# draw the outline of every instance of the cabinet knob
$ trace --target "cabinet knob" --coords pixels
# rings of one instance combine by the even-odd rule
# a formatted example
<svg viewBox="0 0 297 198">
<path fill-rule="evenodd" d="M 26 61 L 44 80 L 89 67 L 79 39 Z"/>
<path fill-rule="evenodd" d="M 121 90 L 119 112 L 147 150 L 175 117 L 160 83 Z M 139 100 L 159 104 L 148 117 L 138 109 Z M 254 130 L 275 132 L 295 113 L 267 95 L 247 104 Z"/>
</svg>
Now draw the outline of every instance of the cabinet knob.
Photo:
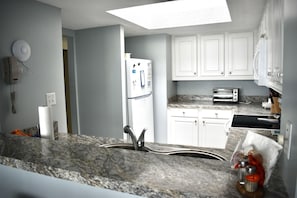
<svg viewBox="0 0 297 198">
<path fill-rule="evenodd" d="M 267 72 L 267 76 L 272 76 L 272 72 Z"/>
<path fill-rule="evenodd" d="M 202 122 L 205 127 L 205 121 Z"/>
<path fill-rule="evenodd" d="M 195 125 L 197 125 L 197 120 L 194 121 Z"/>
<path fill-rule="evenodd" d="M 194 75 L 196 75 L 196 72 L 194 72 Z"/>
<path fill-rule="evenodd" d="M 224 75 L 224 72 L 221 72 L 221 75 Z"/>
<path fill-rule="evenodd" d="M 229 74 L 230 75 L 233 73 L 230 71 Z"/>
</svg>

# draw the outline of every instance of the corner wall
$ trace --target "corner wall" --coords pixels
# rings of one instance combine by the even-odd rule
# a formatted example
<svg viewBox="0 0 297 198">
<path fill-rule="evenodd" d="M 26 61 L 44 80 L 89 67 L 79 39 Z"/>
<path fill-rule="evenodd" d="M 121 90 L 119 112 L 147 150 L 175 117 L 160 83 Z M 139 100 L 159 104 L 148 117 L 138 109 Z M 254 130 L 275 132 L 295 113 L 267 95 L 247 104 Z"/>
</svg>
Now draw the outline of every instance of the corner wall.
<svg viewBox="0 0 297 198">
<path fill-rule="evenodd" d="M 283 153 L 282 158 L 282 168 L 283 176 L 290 198 L 297 197 L 297 173 L 296 169 L 297 159 L 297 115 L 296 117 L 297 109 L 296 101 L 297 95 L 296 87 L 297 85 L 297 80 L 296 76 L 297 72 L 297 59 L 296 55 L 297 49 L 297 41 L 296 37 L 297 33 L 297 0 L 284 0 L 284 55 L 283 82 L 282 109 L 281 130 L 283 134 L 285 131 L 287 121 L 289 121 L 293 124 L 291 148 L 290 158 L 289 161 Z M 285 141 L 285 144 L 288 144 L 288 141 Z"/>
<path fill-rule="evenodd" d="M 80 134 L 106 137 L 123 138 L 123 126 L 124 122 L 123 112 L 122 89 L 122 75 L 124 52 L 123 40 L 124 38 L 123 29 L 120 25 L 105 27 L 93 28 L 75 31 L 76 41 L 77 80 L 77 85 L 79 109 Z"/>
<path fill-rule="evenodd" d="M 2 125 L 2 132 L 8 132 L 17 128 L 25 128 L 34 126 L 38 124 L 38 106 L 45 105 L 45 94 L 48 92 L 56 92 L 57 105 L 53 106 L 53 118 L 59 122 L 59 132 L 67 132 L 64 84 L 62 46 L 62 34 L 61 13 L 60 9 L 31 0 L 1 0 L 0 7 L 0 24 L 1 28 L 0 35 L 0 68 L 1 72 L 0 87 L 0 128 Z M 11 56 L 11 44 L 18 39 L 26 40 L 31 45 L 31 58 L 24 63 L 31 69 L 28 70 L 25 68 L 20 80 L 14 87 L 16 94 L 16 114 L 11 113 L 10 92 L 11 86 L 4 83 L 2 76 L 3 72 L 3 66 L 2 57 Z"/>
</svg>

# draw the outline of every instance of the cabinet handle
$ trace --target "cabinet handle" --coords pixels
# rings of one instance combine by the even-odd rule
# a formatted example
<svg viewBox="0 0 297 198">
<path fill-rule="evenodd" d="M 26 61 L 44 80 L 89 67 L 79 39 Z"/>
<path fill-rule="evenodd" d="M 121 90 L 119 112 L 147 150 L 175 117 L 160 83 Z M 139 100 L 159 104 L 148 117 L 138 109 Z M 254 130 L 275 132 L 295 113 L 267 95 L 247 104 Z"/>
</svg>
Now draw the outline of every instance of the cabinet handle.
<svg viewBox="0 0 297 198">
<path fill-rule="evenodd" d="M 202 122 L 203 124 L 204 127 L 206 123 L 205 122 L 205 121 Z"/>
<path fill-rule="evenodd" d="M 267 72 L 267 76 L 272 76 L 272 72 Z"/>
<path fill-rule="evenodd" d="M 197 125 L 197 120 L 194 121 L 195 125 Z"/>
<path fill-rule="evenodd" d="M 277 73 L 277 77 L 283 77 L 283 73 Z"/>
<path fill-rule="evenodd" d="M 215 117 L 217 118 L 218 117 L 218 113 L 215 113 Z"/>
</svg>

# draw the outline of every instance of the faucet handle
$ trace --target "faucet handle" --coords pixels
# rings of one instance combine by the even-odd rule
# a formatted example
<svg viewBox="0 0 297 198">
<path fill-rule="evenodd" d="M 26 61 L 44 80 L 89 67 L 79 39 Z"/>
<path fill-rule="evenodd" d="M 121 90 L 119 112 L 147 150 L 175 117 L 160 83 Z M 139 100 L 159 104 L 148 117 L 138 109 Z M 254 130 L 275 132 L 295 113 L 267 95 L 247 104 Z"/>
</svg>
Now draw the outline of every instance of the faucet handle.
<svg viewBox="0 0 297 198">
<path fill-rule="evenodd" d="M 140 148 L 144 147 L 144 139 L 145 133 L 147 130 L 148 129 L 144 128 L 141 133 L 137 141 L 138 147 Z"/>
</svg>

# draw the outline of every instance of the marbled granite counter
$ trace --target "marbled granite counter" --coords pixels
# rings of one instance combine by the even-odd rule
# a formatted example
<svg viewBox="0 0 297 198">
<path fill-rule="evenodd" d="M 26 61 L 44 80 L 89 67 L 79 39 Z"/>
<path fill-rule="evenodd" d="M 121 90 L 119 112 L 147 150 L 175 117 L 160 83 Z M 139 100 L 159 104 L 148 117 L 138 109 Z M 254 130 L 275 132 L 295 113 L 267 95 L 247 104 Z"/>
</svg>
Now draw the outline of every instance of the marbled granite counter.
<svg viewBox="0 0 297 198">
<path fill-rule="evenodd" d="M 98 138 L 94 137 L 60 134 L 58 140 L 51 140 L 27 137 L 22 137 L 5 134 L 0 134 L 0 164 L 46 175 L 90 185 L 147 197 L 241 197 L 235 188 L 235 184 L 237 177 L 236 171 L 232 170 L 228 161 L 223 161 L 177 156 L 171 156 L 120 149 L 99 147 L 103 144 L 110 143 L 122 142 L 122 140 L 107 138 Z M 266 197 L 288 197 L 282 180 L 277 169 L 273 173 L 266 192 Z M 239 139 L 244 138 L 247 131 L 243 129 L 232 129 L 225 150 L 211 149 L 229 159 Z M 266 135 L 268 131 L 258 131 Z M 148 146 L 154 146 L 154 144 L 148 144 Z"/>
<path fill-rule="evenodd" d="M 266 114 L 270 114 L 270 110 L 264 109 L 261 107 L 261 103 L 257 102 L 249 103 L 234 103 L 236 104 L 228 103 L 214 103 L 210 100 L 201 100 L 203 101 L 195 100 L 190 100 L 186 101 L 175 101 L 171 102 L 168 104 L 168 108 L 196 108 L 201 109 L 199 108 L 208 109 L 220 109 L 218 110 L 224 109 L 233 110 L 235 114 L 246 114 L 253 115 L 251 114 L 259 115 L 263 114 L 266 115 Z"/>
</svg>

